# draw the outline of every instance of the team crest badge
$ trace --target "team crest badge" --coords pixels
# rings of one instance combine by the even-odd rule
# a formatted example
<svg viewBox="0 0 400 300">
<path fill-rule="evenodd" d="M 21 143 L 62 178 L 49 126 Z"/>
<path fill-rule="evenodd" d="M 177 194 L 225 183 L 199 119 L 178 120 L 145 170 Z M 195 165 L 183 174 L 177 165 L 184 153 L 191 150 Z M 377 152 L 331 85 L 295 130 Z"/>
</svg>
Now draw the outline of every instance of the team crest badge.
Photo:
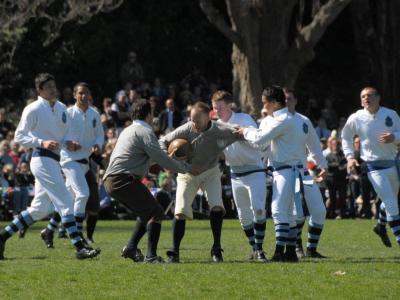
<svg viewBox="0 0 400 300">
<path fill-rule="evenodd" d="M 303 131 L 306 135 L 308 132 L 308 125 L 305 123 L 303 123 Z"/>
<path fill-rule="evenodd" d="M 67 121 L 67 117 L 65 112 L 63 112 L 62 115 L 62 122 L 65 124 Z"/>
<path fill-rule="evenodd" d="M 96 127 L 96 119 L 93 119 L 92 122 L 93 129 L 94 128 Z"/>
<path fill-rule="evenodd" d="M 387 127 L 391 127 L 393 126 L 393 122 L 392 117 L 391 119 L 388 115 L 385 120 L 385 124 Z"/>
</svg>

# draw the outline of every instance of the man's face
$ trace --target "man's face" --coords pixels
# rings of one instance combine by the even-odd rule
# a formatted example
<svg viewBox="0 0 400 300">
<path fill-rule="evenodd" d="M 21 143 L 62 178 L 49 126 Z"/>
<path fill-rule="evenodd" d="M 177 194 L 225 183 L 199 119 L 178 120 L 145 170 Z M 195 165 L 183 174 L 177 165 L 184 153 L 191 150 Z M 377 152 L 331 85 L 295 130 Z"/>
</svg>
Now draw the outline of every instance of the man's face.
<svg viewBox="0 0 400 300">
<path fill-rule="evenodd" d="M 377 91 L 372 88 L 366 88 L 362 90 L 360 95 L 361 101 L 361 106 L 368 110 L 370 110 L 374 111 L 378 109 L 380 101 L 380 97 L 377 93 Z"/>
<path fill-rule="evenodd" d="M 78 86 L 75 92 L 74 93 L 74 97 L 76 100 L 78 104 L 84 105 L 88 105 L 89 102 L 90 92 L 88 88 L 84 86 Z"/>
<path fill-rule="evenodd" d="M 276 109 L 276 101 L 270 101 L 272 100 L 265 96 L 262 96 L 263 109 L 264 107 L 267 110 L 268 114 L 272 114 Z"/>
<path fill-rule="evenodd" d="M 166 108 L 170 110 L 173 110 L 174 108 L 174 101 L 172 100 L 167 100 L 166 103 Z"/>
<path fill-rule="evenodd" d="M 191 110 L 191 114 L 192 128 L 193 128 L 195 132 L 202 132 L 206 130 L 208 126 L 210 119 L 208 114 L 201 111 L 199 110 L 193 109 Z"/>
<path fill-rule="evenodd" d="M 295 111 L 295 110 L 297 103 L 297 99 L 294 95 L 293 93 L 289 92 L 285 92 L 286 104 L 289 111 L 291 112 Z"/>
<path fill-rule="evenodd" d="M 58 93 L 55 81 L 54 80 L 50 80 L 45 83 L 44 83 L 42 87 L 38 89 L 38 92 L 41 97 L 47 100 L 51 101 L 55 101 L 57 98 Z"/>
<path fill-rule="evenodd" d="M 222 100 L 218 101 L 216 101 L 212 103 L 213 110 L 215 111 L 218 117 L 218 118 L 223 119 L 230 116 L 232 112 L 231 107 L 231 105 Z"/>
</svg>

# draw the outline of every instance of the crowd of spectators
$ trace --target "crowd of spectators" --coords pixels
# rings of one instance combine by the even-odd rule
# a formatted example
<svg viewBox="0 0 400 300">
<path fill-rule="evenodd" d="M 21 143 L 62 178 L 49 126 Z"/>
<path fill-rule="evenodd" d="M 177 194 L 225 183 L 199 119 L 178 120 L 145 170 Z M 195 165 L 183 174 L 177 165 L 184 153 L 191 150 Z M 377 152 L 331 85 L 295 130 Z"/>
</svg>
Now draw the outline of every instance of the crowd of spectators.
<svg viewBox="0 0 400 300">
<path fill-rule="evenodd" d="M 141 98 L 149 99 L 153 110 L 153 128 L 159 137 L 188 121 L 191 106 L 199 100 L 210 103 L 211 94 L 221 87 L 218 82 L 208 82 L 196 68 L 179 82 L 164 84 L 161 78 L 155 78 L 150 82 L 144 81 L 144 71 L 137 62 L 135 52 L 130 52 L 126 63 L 122 66 L 120 76 L 124 86 L 112 96 L 101 99 L 95 99 L 94 103 L 101 103 L 97 108 L 101 115 L 101 120 L 105 134 L 105 142 L 102 155 L 93 165 L 99 180 L 100 201 L 104 217 L 111 218 L 115 217 L 122 218 L 129 217 L 129 212 L 115 205 L 105 192 L 101 178 L 107 165 L 119 134 L 123 129 L 131 124 L 130 112 L 133 104 Z M 357 217 L 370 218 L 374 216 L 377 199 L 366 175 L 366 169 L 359 156 L 359 151 L 356 151 L 360 167 L 348 174 L 345 158 L 341 147 L 340 134 L 347 117 L 338 115 L 334 108 L 336 104 L 334 98 L 329 97 L 321 101 L 311 97 L 305 101 L 303 113 L 309 117 L 314 124 L 328 163 L 328 178 L 320 185 L 328 211 L 328 218 L 338 218 Z M 29 162 L 32 149 L 27 149 L 13 141 L 14 132 L 23 107 L 8 106 L 0 108 L 0 219 L 8 219 L 23 210 L 29 203 L 33 196 L 34 179 L 29 170 Z M 174 175 L 157 167 L 153 166 L 144 182 L 164 207 L 166 216 L 170 215 L 176 185 Z M 229 171 L 221 158 L 221 167 L 224 171 L 223 180 L 223 196 L 228 214 L 231 218 L 236 216 L 230 189 Z M 64 87 L 60 93 L 60 100 L 68 106 L 74 104 L 72 87 Z M 198 198 L 194 203 L 198 218 L 207 213 L 207 206 L 204 201 L 204 197 L 199 191 Z M 24 105 L 36 99 L 35 91 L 30 89 L 26 91 L 27 99 Z M 354 147 L 359 150 L 359 140 L 355 138 Z M 313 170 L 314 164 L 310 161 L 308 167 Z"/>
</svg>

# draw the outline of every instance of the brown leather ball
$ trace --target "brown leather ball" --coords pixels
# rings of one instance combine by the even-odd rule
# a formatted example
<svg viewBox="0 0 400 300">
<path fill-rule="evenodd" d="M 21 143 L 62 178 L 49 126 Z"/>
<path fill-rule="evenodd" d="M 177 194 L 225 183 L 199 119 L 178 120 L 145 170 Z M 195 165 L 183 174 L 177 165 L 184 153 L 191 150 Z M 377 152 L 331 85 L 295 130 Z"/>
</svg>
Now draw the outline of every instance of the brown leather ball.
<svg viewBox="0 0 400 300">
<path fill-rule="evenodd" d="M 190 143 L 185 139 L 174 139 L 169 145 L 168 149 L 168 153 L 171 154 L 176 148 L 175 156 L 178 157 L 187 157 L 190 151 Z"/>
</svg>

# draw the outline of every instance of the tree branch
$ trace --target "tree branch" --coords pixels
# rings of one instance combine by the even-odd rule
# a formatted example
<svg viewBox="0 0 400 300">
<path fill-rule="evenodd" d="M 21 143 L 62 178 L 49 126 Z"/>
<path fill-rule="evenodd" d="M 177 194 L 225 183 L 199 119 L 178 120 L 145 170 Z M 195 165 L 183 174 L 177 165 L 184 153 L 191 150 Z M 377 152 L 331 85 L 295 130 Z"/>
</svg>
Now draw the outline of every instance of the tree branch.
<svg viewBox="0 0 400 300">
<path fill-rule="evenodd" d="M 314 17 L 312 22 L 308 25 L 302 28 L 298 33 L 295 44 L 298 49 L 304 47 L 313 48 L 317 43 L 323 35 L 328 27 L 336 18 L 339 14 L 352 0 L 329 0 L 327 3 L 320 7 Z"/>
<path fill-rule="evenodd" d="M 233 43 L 239 46 L 240 48 L 241 41 L 240 37 L 237 33 L 237 32 L 231 29 L 229 25 L 224 19 L 222 15 L 219 12 L 214 6 L 212 2 L 212 0 L 199 0 L 199 4 L 203 12 L 206 16 L 209 21 L 215 26 L 216 26 L 219 31 Z"/>
</svg>

